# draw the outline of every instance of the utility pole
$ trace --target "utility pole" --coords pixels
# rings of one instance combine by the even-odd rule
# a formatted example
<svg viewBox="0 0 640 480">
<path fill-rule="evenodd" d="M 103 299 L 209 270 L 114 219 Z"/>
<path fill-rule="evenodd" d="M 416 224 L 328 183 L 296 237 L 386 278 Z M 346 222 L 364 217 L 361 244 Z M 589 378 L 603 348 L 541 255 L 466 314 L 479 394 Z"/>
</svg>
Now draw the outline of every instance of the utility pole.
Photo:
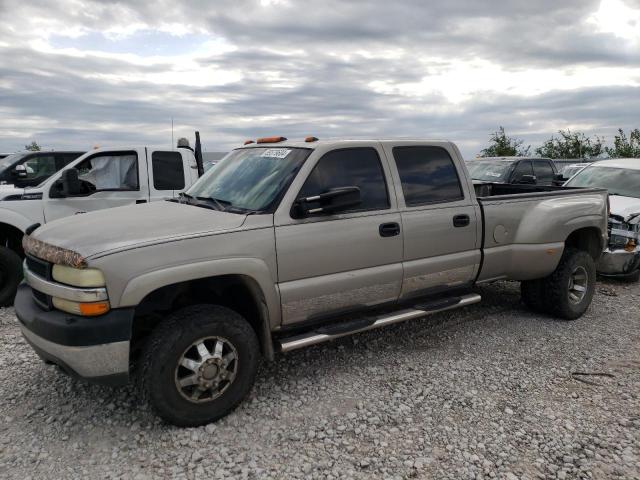
<svg viewBox="0 0 640 480">
<path fill-rule="evenodd" d="M 172 116 L 171 119 L 171 148 L 173 149 L 175 145 L 174 142 L 174 121 Z"/>
</svg>

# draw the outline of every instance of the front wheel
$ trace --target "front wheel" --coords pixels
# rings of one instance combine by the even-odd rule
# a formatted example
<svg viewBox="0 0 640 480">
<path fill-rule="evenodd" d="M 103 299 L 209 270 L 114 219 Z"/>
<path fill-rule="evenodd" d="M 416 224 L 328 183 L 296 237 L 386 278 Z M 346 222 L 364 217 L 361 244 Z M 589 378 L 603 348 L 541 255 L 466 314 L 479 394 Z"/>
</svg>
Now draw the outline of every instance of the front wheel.
<svg viewBox="0 0 640 480">
<path fill-rule="evenodd" d="M 212 422 L 231 412 L 248 393 L 254 382 L 260 355 L 259 345 L 255 332 L 246 320 L 237 313 L 225 307 L 210 305 L 197 305 L 175 312 L 152 333 L 143 354 L 143 383 L 150 402 L 158 415 L 166 421 L 178 426 L 193 427 Z"/>
<path fill-rule="evenodd" d="M 557 317 L 568 320 L 574 320 L 583 315 L 590 305 L 595 291 L 596 273 L 596 267 L 593 258 L 586 252 L 572 248 L 566 248 L 559 264 L 554 272 L 543 280 L 543 287 L 549 313 Z"/>
</svg>

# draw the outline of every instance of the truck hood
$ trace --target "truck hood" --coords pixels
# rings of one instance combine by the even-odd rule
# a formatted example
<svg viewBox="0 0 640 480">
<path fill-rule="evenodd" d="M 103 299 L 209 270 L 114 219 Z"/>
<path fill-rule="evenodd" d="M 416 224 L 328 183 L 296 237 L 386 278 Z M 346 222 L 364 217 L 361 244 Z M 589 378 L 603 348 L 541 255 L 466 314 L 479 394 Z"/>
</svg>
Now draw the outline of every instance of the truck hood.
<svg viewBox="0 0 640 480">
<path fill-rule="evenodd" d="M 640 218 L 640 199 L 638 198 L 615 195 L 611 195 L 609 198 L 611 215 L 618 218 L 620 220 L 626 222 Z"/>
<path fill-rule="evenodd" d="M 243 225 L 246 215 L 223 212 L 174 202 L 161 201 L 148 204 L 134 205 L 80 214 L 54 221 L 38 228 L 31 236 L 36 239 L 51 245 L 73 251 L 86 258 L 108 251 L 125 248 L 131 248 L 139 245 L 199 234 L 211 234 L 239 228 Z"/>
</svg>

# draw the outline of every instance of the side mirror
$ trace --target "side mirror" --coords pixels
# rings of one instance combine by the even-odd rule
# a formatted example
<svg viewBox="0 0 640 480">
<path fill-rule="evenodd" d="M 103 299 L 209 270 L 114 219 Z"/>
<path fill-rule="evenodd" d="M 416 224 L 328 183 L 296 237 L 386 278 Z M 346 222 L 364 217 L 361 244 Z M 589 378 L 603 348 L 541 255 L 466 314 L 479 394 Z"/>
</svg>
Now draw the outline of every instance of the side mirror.
<svg viewBox="0 0 640 480">
<path fill-rule="evenodd" d="M 564 175 L 560 173 L 556 173 L 553 177 L 553 185 L 558 186 L 562 186 L 568 179 L 563 176 Z"/>
<path fill-rule="evenodd" d="M 293 213 L 295 218 L 303 218 L 312 215 L 334 213 L 347 210 L 362 203 L 360 189 L 354 186 L 331 189 L 319 195 L 308 197 L 301 197 L 295 201 Z"/>
<path fill-rule="evenodd" d="M 18 165 L 11 171 L 12 175 L 18 178 L 26 178 L 27 176 L 27 170 L 26 166 L 22 164 L 23 165 Z"/>
<path fill-rule="evenodd" d="M 537 180 L 535 176 L 533 175 L 522 175 L 518 182 L 518 183 L 523 184 L 536 184 Z"/>
<path fill-rule="evenodd" d="M 78 177 L 78 170 L 74 168 L 70 168 L 61 172 L 61 175 L 59 179 L 53 183 L 50 195 L 51 198 L 61 198 L 71 196 L 80 195 L 85 193 L 81 183 Z"/>
</svg>

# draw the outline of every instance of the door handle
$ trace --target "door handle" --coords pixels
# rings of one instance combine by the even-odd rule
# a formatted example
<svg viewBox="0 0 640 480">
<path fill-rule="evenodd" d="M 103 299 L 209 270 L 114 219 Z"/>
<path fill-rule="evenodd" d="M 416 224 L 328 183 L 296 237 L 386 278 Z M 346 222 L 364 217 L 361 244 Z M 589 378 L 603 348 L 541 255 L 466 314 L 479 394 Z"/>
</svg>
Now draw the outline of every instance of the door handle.
<svg viewBox="0 0 640 480">
<path fill-rule="evenodd" d="M 454 227 L 464 227 L 469 225 L 470 223 L 470 219 L 469 215 L 463 214 L 459 214 L 461 215 L 455 215 L 453 218 L 453 223 Z"/>
<path fill-rule="evenodd" d="M 140 204 L 147 203 L 147 200 L 145 199 L 138 199 L 140 200 L 136 200 L 136 204 Z"/>
<path fill-rule="evenodd" d="M 394 221 L 389 223 L 384 223 L 379 226 L 379 233 L 381 237 L 389 237 L 396 236 L 400 234 L 400 225 Z"/>
</svg>

